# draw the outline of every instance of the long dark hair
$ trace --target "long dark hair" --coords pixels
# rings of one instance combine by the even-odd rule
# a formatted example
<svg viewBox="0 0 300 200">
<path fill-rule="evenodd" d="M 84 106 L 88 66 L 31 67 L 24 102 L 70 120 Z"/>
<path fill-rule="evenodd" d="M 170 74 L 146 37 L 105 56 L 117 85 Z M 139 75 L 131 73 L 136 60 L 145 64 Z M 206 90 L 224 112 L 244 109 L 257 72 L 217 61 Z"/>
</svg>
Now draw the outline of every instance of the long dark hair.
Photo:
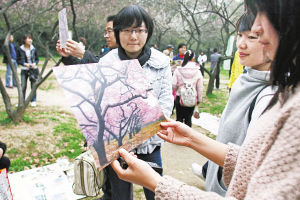
<svg viewBox="0 0 300 200">
<path fill-rule="evenodd" d="M 192 60 L 194 56 L 194 52 L 191 50 L 187 50 L 184 55 L 184 59 L 181 66 L 183 67 L 189 62 L 187 61 L 191 61 Z"/>
<path fill-rule="evenodd" d="M 284 101 L 288 98 L 291 88 L 292 93 L 300 80 L 300 5 L 299 0 L 245 0 L 247 9 L 249 9 L 254 13 L 261 12 L 265 12 L 269 20 L 277 32 L 279 36 L 279 43 L 276 54 L 271 66 L 271 71 L 270 80 L 272 85 L 278 85 L 278 91 L 270 104 L 275 104 L 277 98 L 279 94 L 282 94 Z"/>
<path fill-rule="evenodd" d="M 145 42 L 148 42 L 152 35 L 154 27 L 154 24 L 152 19 L 150 15 L 141 7 L 137 5 L 132 5 L 124 7 L 114 18 L 113 21 L 114 30 L 117 44 L 120 46 L 119 32 L 124 29 L 129 27 L 135 24 L 135 27 L 140 27 L 142 23 L 143 22 L 144 22 L 148 32 L 147 41 Z"/>
</svg>

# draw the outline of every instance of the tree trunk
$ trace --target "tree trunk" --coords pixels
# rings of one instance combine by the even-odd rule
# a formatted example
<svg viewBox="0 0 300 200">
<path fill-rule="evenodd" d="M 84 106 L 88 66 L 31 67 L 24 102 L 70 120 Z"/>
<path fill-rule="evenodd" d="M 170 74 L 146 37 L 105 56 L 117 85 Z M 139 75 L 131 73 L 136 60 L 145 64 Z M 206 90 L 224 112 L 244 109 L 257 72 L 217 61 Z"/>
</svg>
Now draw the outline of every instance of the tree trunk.
<svg viewBox="0 0 300 200">
<path fill-rule="evenodd" d="M 212 94 L 212 92 L 214 88 L 215 76 L 216 78 L 217 73 L 221 72 L 220 71 L 219 69 L 220 69 L 221 58 L 220 56 L 217 62 L 217 65 L 215 67 L 213 71 L 210 75 L 208 86 L 207 88 L 206 95 Z"/>
<path fill-rule="evenodd" d="M 93 146 L 98 155 L 99 161 L 101 166 L 102 166 L 108 162 L 106 155 L 105 147 L 103 138 L 103 134 L 99 133 L 98 135 L 98 139 L 97 142 L 95 142 Z"/>
<path fill-rule="evenodd" d="M 122 143 L 123 137 L 120 137 L 118 140 L 118 145 L 120 148 L 123 144 Z"/>
</svg>

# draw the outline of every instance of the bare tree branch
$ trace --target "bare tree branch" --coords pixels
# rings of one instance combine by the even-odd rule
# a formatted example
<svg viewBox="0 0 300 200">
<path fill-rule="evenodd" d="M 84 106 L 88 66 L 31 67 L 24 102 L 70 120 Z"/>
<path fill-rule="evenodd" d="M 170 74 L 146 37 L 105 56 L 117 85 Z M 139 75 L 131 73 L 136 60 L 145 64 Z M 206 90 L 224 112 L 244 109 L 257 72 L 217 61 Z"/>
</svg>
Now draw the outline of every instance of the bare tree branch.
<svg viewBox="0 0 300 200">
<path fill-rule="evenodd" d="M 74 6 L 73 0 L 70 0 L 70 3 L 73 16 L 73 20 L 72 25 L 76 40 L 79 41 L 79 38 L 78 33 L 76 27 L 76 14 Z"/>
<path fill-rule="evenodd" d="M 14 5 L 16 2 L 21 1 L 19 0 L 11 0 L 11 1 L 7 3 L 7 4 L 3 6 L 4 5 L 1 6 L 0 4 L 0 15 L 4 13 L 8 10 L 10 6 Z"/>
</svg>

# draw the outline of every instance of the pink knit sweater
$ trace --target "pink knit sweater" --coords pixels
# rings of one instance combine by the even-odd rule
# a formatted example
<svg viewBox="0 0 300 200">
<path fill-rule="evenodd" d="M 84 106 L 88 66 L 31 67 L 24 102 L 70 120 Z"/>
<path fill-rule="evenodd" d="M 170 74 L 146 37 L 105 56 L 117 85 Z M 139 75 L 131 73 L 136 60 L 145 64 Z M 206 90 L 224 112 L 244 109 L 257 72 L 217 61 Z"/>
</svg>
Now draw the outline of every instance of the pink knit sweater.
<svg viewBox="0 0 300 200">
<path fill-rule="evenodd" d="M 263 115 L 254 123 L 249 127 L 246 139 L 241 147 L 229 143 L 224 165 L 224 174 L 223 179 L 228 188 L 228 191 L 225 198 L 211 192 L 206 192 L 190 186 L 168 176 L 164 176 L 162 181 L 158 183 L 155 193 L 155 200 L 188 199 L 206 199 L 210 199 L 214 200 L 223 199 L 264 199 L 273 200 L 300 199 L 300 87 L 298 87 L 295 94 L 291 96 L 287 102 L 282 106 L 278 103 L 270 110 Z"/>
</svg>

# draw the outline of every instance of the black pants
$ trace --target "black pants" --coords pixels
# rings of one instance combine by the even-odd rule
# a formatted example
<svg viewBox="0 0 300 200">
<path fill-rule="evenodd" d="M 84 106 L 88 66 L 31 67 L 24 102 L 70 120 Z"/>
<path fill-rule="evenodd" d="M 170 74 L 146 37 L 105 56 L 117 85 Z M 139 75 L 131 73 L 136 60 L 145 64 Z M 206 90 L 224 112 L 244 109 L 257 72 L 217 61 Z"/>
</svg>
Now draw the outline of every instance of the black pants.
<svg viewBox="0 0 300 200">
<path fill-rule="evenodd" d="M 180 97 L 178 96 L 177 95 L 175 103 L 176 111 L 176 121 L 179 121 L 184 123 L 190 127 L 192 127 L 192 123 L 191 121 L 194 109 L 194 107 L 184 107 L 180 105 Z"/>
<path fill-rule="evenodd" d="M 202 64 L 201 66 L 200 64 L 200 71 L 203 77 L 204 77 L 204 65 L 206 64 Z"/>
</svg>

